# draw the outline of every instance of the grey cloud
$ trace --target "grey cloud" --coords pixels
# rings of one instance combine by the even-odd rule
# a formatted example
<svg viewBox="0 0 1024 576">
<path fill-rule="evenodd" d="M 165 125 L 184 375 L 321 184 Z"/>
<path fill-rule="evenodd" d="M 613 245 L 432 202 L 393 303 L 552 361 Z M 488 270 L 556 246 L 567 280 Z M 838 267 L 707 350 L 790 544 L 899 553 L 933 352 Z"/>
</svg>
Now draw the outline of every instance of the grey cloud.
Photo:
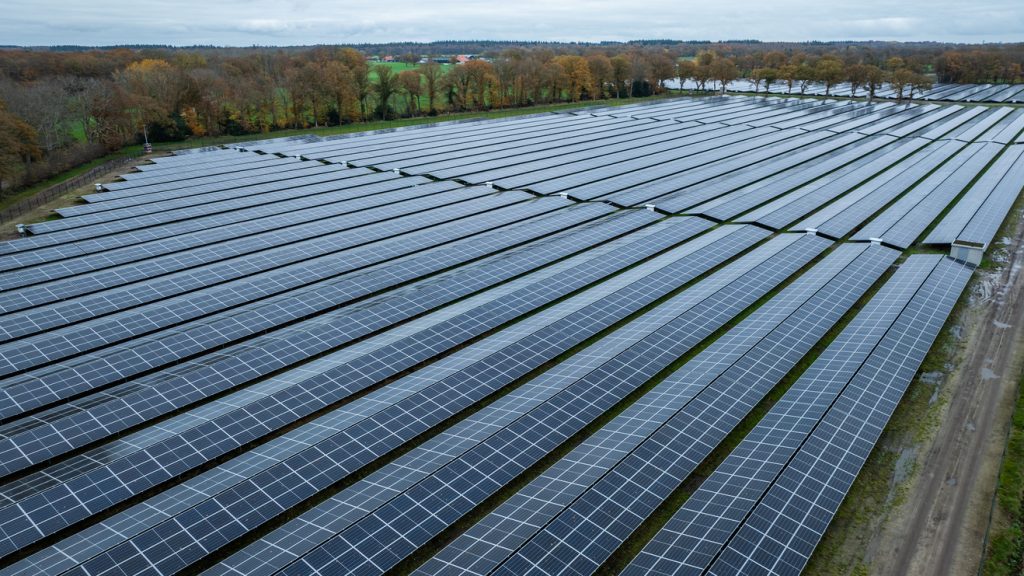
<svg viewBox="0 0 1024 576">
<path fill-rule="evenodd" d="M 853 39 L 970 41 L 1024 41 L 1024 10 L 1019 0 L 985 0 L 969 3 L 951 0 L 908 0 L 897 3 L 879 0 L 844 3 L 803 0 L 721 0 L 709 3 L 675 2 L 668 0 L 611 1 L 607 0 L 520 0 L 512 2 L 489 0 L 397 0 L 374 4 L 319 0 L 258 0 L 133 2 L 126 0 L 92 0 L 85 2 L 62 0 L 7 0 L 0 26 L 0 44 L 112 44 L 135 43 L 172 44 L 264 45 L 441 40 L 446 39 L 500 39 L 586 41 L 662 38 L 719 40 L 741 38 L 769 40 Z"/>
</svg>

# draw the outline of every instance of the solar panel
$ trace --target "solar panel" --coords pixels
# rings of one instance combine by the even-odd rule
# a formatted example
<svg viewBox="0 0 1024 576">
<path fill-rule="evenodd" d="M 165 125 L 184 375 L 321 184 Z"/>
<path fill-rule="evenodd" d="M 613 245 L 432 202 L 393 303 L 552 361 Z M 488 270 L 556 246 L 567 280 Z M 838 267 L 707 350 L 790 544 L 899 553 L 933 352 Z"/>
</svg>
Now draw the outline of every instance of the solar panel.
<svg viewBox="0 0 1024 576">
<path fill-rule="evenodd" d="M 246 154 L 215 164 L 193 165 L 162 170 L 139 171 L 126 173 L 119 176 L 123 181 L 104 184 L 105 191 L 92 200 L 109 200 L 147 194 L 152 191 L 185 187 L 191 184 L 199 185 L 211 182 L 229 180 L 234 176 L 244 178 L 254 171 L 271 171 L 286 172 L 291 169 L 302 167 L 298 159 L 252 154 Z"/>
<path fill-rule="evenodd" d="M 929 113 L 921 115 L 916 119 L 912 121 L 904 123 L 897 127 L 883 129 L 884 133 L 898 137 L 904 137 L 931 130 L 944 119 L 950 116 L 955 117 L 965 110 L 963 107 L 955 105 L 950 105 L 946 106 L 937 106 L 930 109 Z"/>
<path fill-rule="evenodd" d="M 477 163 L 469 170 L 462 168 L 432 171 L 429 175 L 439 178 L 456 177 L 470 183 L 492 182 L 506 189 L 515 189 L 529 187 L 537 183 L 594 168 L 616 166 L 637 158 L 682 147 L 713 147 L 717 144 L 702 144 L 720 138 L 727 138 L 732 134 L 743 132 L 742 127 L 729 127 L 722 125 L 712 124 L 672 130 L 663 136 L 659 134 L 643 141 L 641 146 L 627 141 L 596 149 L 584 145 L 576 150 L 566 150 L 564 155 L 553 157 L 549 154 L 523 163 L 508 159 Z"/>
<path fill-rule="evenodd" d="M 69 240 L 57 241 L 67 233 L 58 232 L 41 236 L 31 236 L 8 244 L 16 244 L 18 251 L 0 257 L 0 269 L 9 270 L 83 256 L 96 256 L 100 260 L 108 255 L 99 253 L 122 248 L 129 249 L 129 255 L 137 259 L 147 255 L 152 246 L 166 247 L 164 253 L 174 251 L 177 242 L 184 241 L 183 236 L 195 232 L 221 233 L 224 226 L 246 222 L 250 223 L 265 218 L 280 218 L 299 210 L 350 201 L 415 186 L 428 186 L 434 190 L 451 190 L 461 187 L 457 183 L 443 182 L 431 183 L 425 179 L 407 177 L 386 179 L 380 182 L 351 188 L 330 183 L 302 187 L 266 195 L 261 198 L 262 203 L 241 200 L 228 211 L 165 224 L 160 224 L 125 232 L 77 241 Z M 146 244 L 136 251 L 131 250 L 139 244 Z M 115 264 L 132 260 L 116 259 Z M 160 248 L 155 248 L 155 254 L 161 254 Z M 264 220 L 258 226 L 267 226 Z"/>
<path fill-rule="evenodd" d="M 946 120 L 934 123 L 934 125 L 921 131 L 920 137 L 934 140 L 945 137 L 952 134 L 966 124 L 976 121 L 977 117 L 985 112 L 984 107 L 971 107 Z"/>
<path fill-rule="evenodd" d="M 716 196 L 727 197 L 756 181 L 767 186 L 787 175 L 806 181 L 808 176 L 798 177 L 794 173 L 810 166 L 823 167 L 829 165 L 831 158 L 845 158 L 843 153 L 850 148 L 856 148 L 864 139 L 854 135 L 842 135 L 795 150 L 789 151 L 782 147 L 782 154 L 758 162 L 756 157 L 747 160 L 755 160 L 735 172 L 716 170 L 719 174 L 696 185 L 690 185 L 665 195 L 646 198 L 647 202 L 655 202 L 659 209 L 671 212 L 679 212 Z M 649 192 L 627 191 L 609 197 L 614 202 L 633 200 L 641 195 L 648 196 Z M 660 188 L 656 182 L 648 184 L 646 188 Z"/>
<path fill-rule="evenodd" d="M 436 205 L 443 205 L 458 197 L 461 186 L 451 182 L 418 183 L 414 177 L 391 183 L 371 185 L 377 193 L 341 199 L 335 195 L 323 194 L 321 198 L 307 197 L 295 202 L 290 202 L 292 209 L 284 213 L 268 212 L 266 205 L 249 219 L 193 231 L 184 230 L 168 239 L 159 238 L 146 242 L 59 259 L 14 271 L 0 272 L 0 285 L 8 290 L 82 274 L 144 260 L 154 259 L 176 252 L 181 252 L 291 227 L 299 227 L 347 214 L 351 225 L 358 225 L 361 218 L 366 222 L 387 219 L 379 212 L 356 213 L 376 208 L 390 208 L 392 204 L 403 203 L 445 192 L 456 193 L 437 197 L 431 201 Z M 10 295 L 0 296 L 4 302 L 3 309 L 9 311 L 16 309 L 9 302 Z M 25 254 L 44 257 L 42 250 Z"/>
<path fill-rule="evenodd" d="M 908 246 L 945 213 L 930 235 L 990 241 L 1021 191 L 1024 113 L 1010 108 L 921 104 L 923 98 L 1013 98 L 1011 85 L 940 86 L 905 104 L 885 85 L 871 102 L 770 96 L 790 88 L 776 81 L 758 97 L 714 95 L 488 120 L 477 119 L 325 137 L 309 135 L 259 139 L 226 148 L 157 158 L 0 246 L 0 574 L 194 573 L 229 574 L 377 573 L 416 570 L 421 574 L 591 574 L 626 556 L 635 531 L 663 513 L 677 513 L 627 571 L 791 572 L 803 565 L 874 439 L 867 432 L 850 454 L 836 454 L 837 431 L 880 430 L 970 268 L 939 255 L 916 255 L 904 261 L 877 295 L 840 331 L 836 327 L 898 258 L 891 246 Z M 838 334 L 768 415 L 678 511 L 667 509 L 678 488 L 834 328 Z M 820 514 L 809 516 L 775 496 L 812 502 L 823 484 L 832 483 Z M 878 392 L 888 399 L 873 412 L 858 402 Z M 804 82 L 793 91 L 824 96 L 824 84 Z M 819 233 L 777 233 L 798 221 Z M 840 82 L 832 93 L 865 92 Z M 741 79 L 728 90 L 754 89 Z"/>
<path fill-rule="evenodd" d="M 708 574 L 776 574 L 801 572 L 864 462 L 867 458 L 971 275 L 972 267 L 946 258 L 939 264 L 858 374 L 850 383 L 758 504 L 711 568 Z"/>
<path fill-rule="evenodd" d="M 750 242 L 742 240 L 743 234 L 721 236 L 718 232 L 720 239 L 729 239 L 707 252 L 693 252 L 694 247 L 685 247 L 677 253 L 694 255 L 680 260 L 663 262 L 643 284 L 632 283 L 618 284 L 618 290 L 582 308 L 539 332 L 493 352 L 456 372 L 448 373 L 436 384 L 406 398 L 398 398 L 391 407 L 378 406 L 376 412 L 338 427 L 331 436 L 245 482 L 240 488 L 219 495 L 202 506 L 219 506 L 241 495 L 256 495 L 279 490 L 263 484 L 292 485 L 291 474 L 303 474 L 312 484 L 298 490 L 290 489 L 275 501 L 265 502 L 266 506 L 286 506 L 289 499 L 301 498 L 317 485 L 332 482 L 331 478 L 353 470 L 376 452 L 390 450 L 398 443 L 441 421 L 493 391 L 491 387 L 504 385 L 590 335 L 647 302 L 724 258 Z M 352 380 L 341 371 L 328 379 L 321 379 L 323 390 L 309 396 L 336 395 L 340 383 Z M 325 463 L 315 477 L 310 476 L 312 460 Z M 625 308 L 621 313 L 609 316 L 608 311 L 612 306 Z M 706 247 L 712 244 L 702 240 L 696 244 Z M 689 270 L 681 277 L 680 270 Z"/>
<path fill-rule="evenodd" d="M 812 228 L 832 238 L 840 238 L 845 236 L 886 205 L 956 154 L 964 145 L 958 142 L 952 142 L 936 147 L 931 147 L 902 161 L 855 188 L 837 200 L 795 225 L 792 229 L 801 231 Z"/>
<path fill-rule="evenodd" d="M 139 193 L 137 189 L 173 181 L 200 180 L 223 174 L 236 173 L 266 167 L 283 168 L 288 165 L 297 163 L 295 159 L 284 159 L 277 157 L 246 153 L 232 155 L 221 161 L 215 163 L 189 164 L 164 170 L 159 169 L 126 173 L 119 176 L 124 180 L 103 185 L 108 193 L 125 192 L 129 194 Z M 120 194 L 111 197 L 121 197 Z"/>
<path fill-rule="evenodd" d="M 97 434 L 109 434 L 113 428 L 123 428 L 155 415 L 201 398 L 203 386 L 195 387 L 205 379 L 217 374 L 219 386 L 238 384 L 237 379 L 258 370 L 268 370 L 287 364 L 290 359 L 330 345 L 315 332 L 309 332 L 291 343 L 282 343 L 274 350 L 239 354 L 223 359 L 235 366 L 232 370 L 209 368 L 206 361 L 192 366 L 180 365 L 168 374 L 151 376 L 152 385 L 120 397 L 110 397 L 110 389 L 104 392 L 103 402 L 96 406 L 86 400 L 85 407 L 67 413 L 68 404 L 44 418 L 37 414 L 29 425 L 20 422 L 0 427 L 0 433 L 8 437 L 0 442 L 12 455 L 1 463 L 13 471 L 38 458 L 46 459 L 80 444 L 95 440 Z M 593 210 L 583 207 L 565 211 L 561 216 L 498 231 L 448 248 L 432 261 L 421 257 L 396 264 L 386 275 L 356 277 L 334 284 L 314 285 L 303 291 L 219 318 L 208 326 L 201 323 L 190 331 L 178 331 L 159 346 L 168 346 L 160 358 L 165 361 L 191 353 L 208 350 L 214 346 L 300 319 L 310 314 L 335 308 L 357 295 L 364 295 L 495 251 L 563 229 L 567 225 L 582 223 L 606 211 L 594 204 Z M 117 372 L 104 374 L 108 380 L 122 380 L 125 373 L 138 373 L 148 368 L 155 355 L 145 349 L 150 340 L 128 357 L 136 362 Z M 147 406 L 145 411 L 130 410 L 126 412 L 120 408 L 135 402 Z M 357 331 L 368 331 L 375 327 L 371 323 L 352 326 Z M 174 372 L 191 373 L 184 383 Z M 95 387 L 99 378 L 93 376 L 84 379 Z M 257 364 L 257 352 L 267 357 Z M 371 316 L 368 320 L 384 322 L 383 318 Z M 64 429 L 75 432 L 70 436 L 63 434 Z M 220 382 L 226 374 L 229 383 Z M 50 349 L 36 349 L 46 354 Z"/>
<path fill-rule="evenodd" d="M 924 242 L 930 244 L 950 244 L 956 240 L 964 240 L 986 246 L 994 236 L 1021 191 L 1021 183 L 1024 176 L 1024 147 L 1015 145 L 1006 147 L 1004 151 L 958 201 L 949 212 L 926 237 Z"/>
<path fill-rule="evenodd" d="M 295 160 L 285 169 L 275 166 L 250 170 L 242 174 L 230 174 L 208 179 L 187 180 L 158 186 L 146 187 L 144 192 L 138 189 L 133 189 L 134 193 L 119 195 L 113 192 L 103 192 L 103 201 L 92 200 L 90 204 L 78 205 L 55 209 L 62 216 L 67 217 L 184 197 L 194 197 L 197 202 L 202 200 L 201 195 L 212 192 L 271 182 L 284 181 L 305 176 L 328 172 L 344 172 L 344 167 L 327 165 L 316 162 L 302 162 Z"/>
<path fill-rule="evenodd" d="M 424 334 L 400 339 L 353 361 L 334 365 L 322 375 L 306 371 L 304 379 L 260 398 L 253 398 L 250 405 L 242 407 L 237 400 L 232 410 L 165 440 L 102 469 L 70 480 L 70 486 L 88 485 L 106 478 L 108 482 L 116 479 L 121 489 L 108 491 L 101 502 L 91 502 L 92 507 L 104 505 L 181 472 L 183 466 L 196 466 L 199 458 L 205 460 L 256 439 L 261 435 L 322 409 L 330 404 L 437 353 L 442 346 L 451 347 L 472 335 L 494 327 L 530 309 L 539 307 L 564 293 L 663 249 L 707 227 L 707 223 L 692 219 L 659 226 L 625 243 L 612 244 L 620 252 L 611 258 L 604 248 L 536 284 L 529 284 L 498 298 L 484 307 L 479 306 L 451 318 Z M 652 221 L 653 215 L 638 212 L 620 215 L 592 228 L 590 239 L 608 236 Z M 466 276 L 486 278 L 492 284 L 502 279 L 485 266 L 452 275 L 445 283 L 466 282 Z M 563 234 L 557 243 L 562 246 L 586 242 L 588 234 Z M 514 271 L 513 261 L 506 257 L 491 262 L 489 266 Z M 293 450 L 311 439 L 309 432 L 300 432 L 288 447 Z M 48 501 L 45 493 L 39 497 L 21 501 L 21 506 L 31 508 L 31 502 Z M 411 288 L 408 295 L 423 299 L 424 288 Z M 379 412 L 386 406 L 378 399 L 367 406 Z M 312 427 L 321 434 L 332 429 L 319 422 Z M 532 250 L 522 249 L 517 257 L 538 257 Z M 265 468 L 272 462 L 264 455 L 256 461 Z M 81 511 L 67 509 L 61 515 L 66 519 Z M 59 493 L 72 488 L 62 486 L 48 493 Z M 230 475 L 235 483 L 244 479 L 238 473 Z M 737 237 L 732 251 L 743 248 Z M 221 438 L 225 430 L 233 431 L 228 438 Z M 592 261 L 599 257 L 605 260 L 598 266 Z M 700 261 L 692 259 L 685 262 L 692 266 Z M 150 470 L 148 474 L 140 476 L 138 470 Z M 693 253 L 690 247 L 678 253 Z M 381 304 L 397 299 L 392 295 Z M 261 343 L 249 343 L 249 349 Z M 33 490 L 42 489 L 37 482 Z"/>
<path fill-rule="evenodd" d="M 305 195 L 311 192 L 335 190 L 398 179 L 397 175 L 385 173 L 373 173 L 365 172 L 361 180 L 338 181 L 329 178 L 320 184 L 321 188 L 312 190 L 308 187 L 300 186 L 280 191 L 268 191 L 266 195 L 245 196 L 199 207 L 184 207 L 160 213 L 99 222 L 86 226 L 63 225 L 64 230 L 53 230 L 41 235 L 35 235 L 9 242 L 8 245 L 15 251 L 29 250 L 109 235 L 120 235 L 127 231 L 141 231 L 145 234 L 143 229 L 209 215 L 218 212 L 227 212 Z M 115 244 L 121 239 L 112 239 L 110 243 Z M 61 220 L 53 220 L 52 222 L 64 222 Z"/>
<path fill-rule="evenodd" d="M 460 178 L 498 167 L 511 167 L 551 160 L 558 157 L 563 163 L 583 158 L 594 158 L 607 155 L 626 148 L 622 144 L 628 142 L 638 146 L 664 141 L 669 136 L 678 133 L 679 127 L 674 125 L 628 120 L 626 125 L 605 131 L 573 138 L 561 138 L 544 147 L 536 145 L 525 148 L 514 147 L 506 150 L 490 151 L 476 150 L 472 153 L 454 157 L 444 152 L 401 165 L 403 172 L 410 174 L 429 174 L 434 177 Z"/>
<path fill-rule="evenodd" d="M 375 152 L 353 152 L 341 157 L 328 158 L 329 161 L 344 161 L 355 166 L 372 166 L 382 169 L 399 168 L 407 172 L 412 167 L 427 165 L 456 158 L 464 164 L 471 164 L 491 158 L 513 156 L 524 152 L 564 146 L 576 143 L 590 141 L 595 143 L 620 131 L 630 131 L 653 126 L 651 122 L 640 122 L 630 119 L 606 118 L 592 118 L 579 120 L 555 129 L 547 129 L 523 138 L 511 138 L 504 134 L 488 134 L 486 139 L 461 139 L 456 143 L 445 145 L 436 145 L 411 150 L 388 148 Z M 425 172 L 421 168 L 417 173 Z"/>
<path fill-rule="evenodd" d="M 987 110 L 985 114 L 981 115 L 974 121 L 950 133 L 949 137 L 957 139 L 966 142 L 973 141 L 980 137 L 1012 112 L 1012 110 L 1006 107 L 999 107 Z"/>
<path fill-rule="evenodd" d="M 339 399 L 374 381 L 366 379 L 381 370 L 368 370 L 374 363 L 372 358 L 361 364 L 343 366 L 324 376 L 319 376 L 303 383 L 303 387 L 288 389 L 259 402 L 254 408 L 241 412 L 256 420 L 253 425 L 245 426 L 231 437 L 231 442 L 223 441 L 218 450 L 225 450 L 230 442 L 243 443 L 248 436 L 262 429 L 269 410 L 275 406 L 280 416 L 299 417 L 299 413 L 305 413 L 322 407 L 332 398 Z M 738 229 L 732 234 L 728 231 L 723 231 L 678 251 L 674 257 L 678 258 L 680 254 L 691 254 L 695 247 L 707 246 L 717 238 L 721 246 L 676 263 L 665 270 L 654 269 L 657 274 L 618 295 L 619 299 L 629 299 L 630 303 L 622 308 L 626 311 L 633 310 L 668 290 L 666 278 L 683 278 L 677 282 L 685 282 L 685 276 L 680 277 L 679 269 L 693 268 L 694 272 L 685 273 L 692 276 L 748 245 L 759 236 L 755 229 Z M 594 316 L 599 309 L 592 305 L 589 312 L 582 312 L 550 330 L 547 336 L 541 335 L 533 341 L 520 342 L 515 349 L 520 352 L 519 362 L 526 362 L 522 354 L 523 349 L 530 349 L 540 363 L 564 349 L 555 346 L 562 346 L 566 338 L 575 338 L 569 328 L 580 323 L 580 319 Z M 240 420 L 237 413 L 224 416 L 224 422 L 215 421 L 208 426 L 189 431 L 189 435 L 203 436 L 218 433 L 226 423 L 236 429 L 245 419 Z M 179 447 L 176 451 L 158 447 L 153 453 L 160 457 L 170 457 L 174 460 L 161 465 L 162 470 L 178 461 L 178 455 L 183 449 L 179 438 L 170 443 Z M 587 323 L 588 329 L 596 330 L 614 321 L 615 316 L 602 315 L 599 321 Z M 211 373 L 226 379 L 231 372 L 224 367 Z M 396 348 L 403 354 L 412 354 L 414 347 L 407 341 L 407 346 Z M 124 468 L 132 472 L 142 466 L 138 464 L 128 465 L 123 462 L 118 469 Z M 479 271 L 469 270 L 461 276 L 479 277 Z M 637 213 L 626 221 L 641 219 L 642 213 Z M 155 457 L 147 454 L 139 454 L 135 459 Z M 420 294 L 423 290 L 411 290 L 411 296 Z M 552 334 L 562 334 L 562 340 L 552 338 Z M 507 267 L 510 263 L 499 260 L 494 265 L 503 264 Z M 136 486 L 144 479 L 136 478 L 132 484 Z M 230 357 L 220 362 L 225 365 L 231 362 Z M 532 251 L 523 251 L 523 256 L 532 255 Z M 550 342 L 547 348 L 539 344 L 543 342 Z M 322 388 L 313 394 L 315 385 Z M 251 349 L 260 342 L 246 346 Z M 206 441 L 196 445 L 208 446 Z M 70 516 L 70 511 L 66 510 L 64 516 Z M 459 280 L 460 276 L 454 276 L 453 281 Z M 112 474 L 109 470 L 102 473 L 107 475 Z M 300 331 L 296 334 L 301 337 L 304 331 Z M 489 363 L 482 367 L 489 370 Z M 572 340 L 567 345 L 581 340 Z M 296 404 L 301 399 L 304 404 Z M 310 355 L 316 351 L 307 351 Z M 649 291 L 644 294 L 641 289 Z M 396 363 L 408 361 L 403 359 Z M 145 477 L 152 480 L 156 477 Z"/>
<path fill-rule="evenodd" d="M 402 193 L 411 200 L 380 206 L 378 196 L 313 211 L 300 226 L 290 225 L 274 230 L 261 221 L 198 235 L 203 240 L 176 237 L 178 250 L 153 258 L 148 250 L 131 249 L 136 261 L 85 274 L 71 275 L 73 267 L 100 266 L 110 261 L 103 257 L 87 257 L 71 262 L 65 260 L 33 269 L 41 275 L 56 276 L 63 273 L 71 278 L 32 285 L 0 296 L 0 310 L 11 312 L 56 302 L 61 304 L 2 321 L 0 331 L 9 339 L 134 306 L 196 288 L 185 279 L 189 274 L 204 277 L 206 284 L 282 267 L 297 260 L 288 253 L 314 254 L 318 246 L 329 243 L 335 252 L 420 229 L 433 223 L 451 220 L 453 216 L 473 214 L 487 209 L 493 191 L 480 187 L 448 190 L 442 197 L 429 195 L 416 198 L 420 191 L 412 187 Z M 229 235 L 243 230 L 255 232 L 220 242 L 209 242 L 218 235 Z M 234 273 L 215 273 L 215 265 L 223 261 Z M 22 282 L 38 278 L 35 274 L 13 275 Z M 131 292 L 131 297 L 119 297 L 114 288 Z M 44 321 L 31 319 L 33 314 L 44 314 Z M 457 206 L 462 202 L 475 201 L 476 205 Z M 352 213 L 363 206 L 376 208 Z M 290 218 L 278 218 L 276 223 L 289 222 Z M 92 298 L 75 298 L 98 292 Z M 161 284 L 173 284 L 172 288 L 161 288 Z M 191 243 L 197 245 L 193 250 L 185 248 Z M 344 233 L 359 228 L 358 232 Z"/>
<path fill-rule="evenodd" d="M 624 572 L 629 575 L 644 574 L 654 571 L 665 574 L 706 570 L 711 564 L 778 473 L 874 350 L 941 260 L 941 256 L 921 255 L 906 261 L 882 288 L 817 358 L 753 429 L 656 534 Z"/>
<path fill-rule="evenodd" d="M 671 199 L 659 201 L 658 206 L 666 211 L 699 214 L 723 221 L 734 218 L 738 215 L 793 190 L 798 189 L 819 178 L 824 178 L 817 183 L 822 184 L 834 180 L 851 171 L 887 153 L 898 146 L 897 140 L 887 136 L 864 138 L 843 152 L 828 155 L 825 159 L 805 165 L 798 166 L 795 170 L 783 172 L 767 179 L 753 182 L 723 197 L 703 203 L 686 210 L 689 206 Z"/>
<path fill-rule="evenodd" d="M 343 230 L 265 252 L 155 278 L 144 283 L 139 291 L 127 290 L 117 292 L 105 303 L 102 295 L 87 308 L 70 306 L 72 318 L 53 318 L 54 325 L 71 324 L 52 331 L 0 345 L 0 374 L 9 374 L 57 360 L 246 303 L 329 279 L 348 272 L 458 238 L 463 234 L 485 231 L 521 218 L 536 216 L 565 205 L 522 201 L 529 199 L 524 193 L 486 196 L 442 210 L 429 211 L 382 223 L 369 229 Z M 8 340 L 32 329 L 35 321 L 30 317 L 22 322 L 13 321 L 0 323 Z M 481 213 L 466 225 L 466 229 L 438 229 L 438 225 Z M 79 323 L 71 323 L 80 316 L 117 312 Z M 61 298 L 44 292 L 36 298 L 45 302 Z M 197 262 L 185 254 L 183 267 Z M 337 258 L 343 250 L 344 260 Z"/>
<path fill-rule="evenodd" d="M 346 529 L 296 560 L 282 573 L 292 573 L 340 569 L 344 571 L 386 570 L 514 477 L 663 368 L 681 354 L 826 247 L 827 243 L 813 237 L 779 238 L 638 319 L 583 354 L 577 362 L 558 366 L 522 389 L 522 396 L 514 394 L 498 399 L 493 412 L 486 409 L 422 447 L 431 454 L 447 454 L 451 462 L 422 457 L 417 449 L 407 455 L 410 462 L 422 461 L 415 466 L 430 474 L 422 479 L 409 478 L 407 472 L 386 468 L 379 471 L 389 480 L 372 476 L 374 484 L 399 482 L 410 487 L 395 495 L 385 492 L 379 498 L 380 507 L 362 518 L 351 518 Z"/>
<path fill-rule="evenodd" d="M 929 145 L 931 141 L 921 138 L 915 138 L 905 142 L 895 143 L 892 147 L 883 149 L 882 153 L 863 163 L 855 163 L 838 170 L 830 176 L 803 186 L 772 201 L 741 217 L 738 221 L 753 222 L 779 230 L 826 204 L 862 183 Z"/>
<path fill-rule="evenodd" d="M 417 571 L 421 574 L 489 573 L 501 563 L 500 573 L 524 574 L 539 567 L 548 572 L 591 573 L 708 453 L 782 375 L 848 309 L 898 255 L 895 251 L 845 244 L 638 401 L 462 535 Z M 569 551 L 578 542 L 583 548 Z"/>
<path fill-rule="evenodd" d="M 71 232 L 75 240 L 113 231 L 127 230 L 155 223 L 172 221 L 193 215 L 206 214 L 234 207 L 233 200 L 242 199 L 254 202 L 262 200 L 258 194 L 306 185 L 346 180 L 341 186 L 353 187 L 395 178 L 395 174 L 381 173 L 360 173 L 339 167 L 324 166 L 313 175 L 299 177 L 278 183 L 274 182 L 203 194 L 196 197 L 173 197 L 167 200 L 108 210 L 30 225 L 29 229 L 34 234 L 43 234 L 63 230 Z"/>
<path fill-rule="evenodd" d="M 881 239 L 887 244 L 901 248 L 908 248 L 944 209 L 950 204 L 1002 149 L 999 145 L 988 143 L 972 143 L 963 148 L 940 169 L 932 173 L 851 237 L 855 240 Z"/>
<path fill-rule="evenodd" d="M 750 150 L 755 144 L 742 142 L 737 138 L 731 137 L 726 141 L 719 142 L 714 148 L 694 149 L 676 158 L 668 156 L 657 158 L 658 164 L 648 165 L 647 159 L 624 166 L 616 166 L 601 170 L 584 172 L 530 186 L 539 191 L 554 192 L 561 188 L 573 197 L 592 200 L 599 199 L 612 202 L 621 206 L 639 205 L 648 200 L 715 177 L 764 159 L 773 155 L 765 152 L 751 153 L 741 158 L 736 155 Z M 765 145 L 787 139 L 787 135 L 779 132 L 753 139 Z M 800 142 L 788 139 L 785 144 L 777 144 L 779 150 L 801 146 Z"/>
<path fill-rule="evenodd" d="M 548 115 L 508 119 L 503 122 L 483 121 L 461 124 L 449 123 L 423 127 L 413 130 L 389 130 L 378 133 L 365 133 L 331 137 L 311 143 L 276 145 L 255 144 L 252 148 L 267 152 L 294 155 L 301 155 L 311 158 L 328 158 L 334 155 L 351 153 L 362 154 L 384 150 L 448 144 L 500 134 L 506 137 L 557 129 L 562 127 L 587 123 L 586 119 Z"/>
<path fill-rule="evenodd" d="M 989 170 L 1002 170 L 1004 157 L 1006 162 L 1014 162 L 959 234 L 957 240 L 970 242 L 984 246 L 989 245 L 1024 188 L 1024 146 L 1008 147 L 997 161 L 999 165 L 994 164 Z M 961 208 L 960 202 L 953 210 Z"/>
</svg>

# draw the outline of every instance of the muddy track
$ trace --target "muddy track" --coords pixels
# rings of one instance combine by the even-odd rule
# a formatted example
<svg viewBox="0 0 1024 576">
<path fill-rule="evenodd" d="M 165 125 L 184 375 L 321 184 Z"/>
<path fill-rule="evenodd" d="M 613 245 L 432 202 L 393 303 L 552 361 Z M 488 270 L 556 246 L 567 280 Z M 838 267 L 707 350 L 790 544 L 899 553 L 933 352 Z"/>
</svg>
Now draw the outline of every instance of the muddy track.
<svg viewBox="0 0 1024 576">
<path fill-rule="evenodd" d="M 969 324 L 963 361 L 946 383 L 950 391 L 948 408 L 934 437 L 923 447 L 928 450 L 920 461 L 920 471 L 910 487 L 906 501 L 892 524 L 883 531 L 882 542 L 872 563 L 871 574 L 914 575 L 929 576 L 943 574 L 969 575 L 977 574 L 992 495 L 995 489 L 1006 430 L 1012 410 L 1012 399 L 1020 369 L 1024 336 L 1024 281 L 1019 277 L 1024 264 L 1024 221 L 1018 221 L 1009 251 L 1009 260 L 997 274 L 989 273 L 978 294 L 973 296 L 966 314 Z"/>
</svg>

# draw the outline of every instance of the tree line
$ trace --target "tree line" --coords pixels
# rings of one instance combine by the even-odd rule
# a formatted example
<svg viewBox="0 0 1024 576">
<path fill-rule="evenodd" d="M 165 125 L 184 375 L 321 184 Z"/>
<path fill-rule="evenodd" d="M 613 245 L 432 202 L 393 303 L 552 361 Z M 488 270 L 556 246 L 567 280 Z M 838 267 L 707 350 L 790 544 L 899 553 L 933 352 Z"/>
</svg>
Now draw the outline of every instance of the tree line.
<svg viewBox="0 0 1024 576">
<path fill-rule="evenodd" d="M 115 49 L 110 51 L 62 52 L 0 51 L 0 104 L 0 126 L 4 140 L 15 139 L 19 145 L 0 148 L 0 190 L 31 181 L 146 138 L 151 142 L 174 141 L 194 137 L 255 134 L 368 121 L 598 99 L 648 96 L 665 90 L 665 82 L 677 75 L 674 55 L 659 50 L 636 50 L 612 56 L 597 51 L 583 55 L 520 48 L 505 50 L 495 58 L 475 59 L 460 65 L 443 65 L 431 60 L 416 66 L 420 54 L 404 54 L 405 69 L 369 60 L 365 54 L 352 48 L 320 47 L 300 52 L 277 50 L 251 50 L 243 53 Z"/>
<path fill-rule="evenodd" d="M 827 54 L 821 57 L 803 53 L 787 54 L 777 51 L 743 56 L 735 60 L 710 52 L 702 52 L 692 60 L 680 60 L 678 64 L 678 77 L 682 80 L 691 80 L 699 90 L 720 89 L 724 91 L 729 83 L 743 76 L 753 84 L 755 94 L 781 83 L 789 94 L 804 94 L 811 85 L 822 84 L 825 89 L 824 96 L 837 95 L 833 90 L 837 84 L 849 83 L 849 92 L 841 95 L 854 96 L 862 88 L 867 91 L 869 101 L 884 84 L 896 90 L 897 100 L 910 99 L 933 86 L 932 77 L 924 72 L 926 66 L 895 56 L 888 58 L 884 63 L 876 64 L 857 60 L 845 61 L 836 54 Z"/>
<path fill-rule="evenodd" d="M 840 43 L 679 42 L 651 40 L 627 43 L 573 44 L 484 42 L 424 44 L 407 43 L 361 47 L 209 48 L 126 47 L 85 50 L 67 46 L 59 50 L 0 49 L 0 191 L 30 183 L 145 138 L 153 142 L 222 135 L 266 134 L 276 130 L 338 125 L 365 121 L 600 99 L 645 97 L 666 91 L 667 81 L 677 78 L 691 79 L 703 88 L 721 85 L 741 76 L 754 81 L 756 90 L 784 81 L 792 93 L 802 92 L 812 82 L 824 82 L 828 88 L 845 81 L 871 90 L 888 81 L 911 97 L 932 81 L 1021 82 L 1022 45 L 949 46 L 936 44 Z M 441 64 L 428 57 L 437 48 L 480 48 L 476 59 L 457 65 Z M 379 63 L 370 56 L 392 56 L 405 66 Z"/>
</svg>

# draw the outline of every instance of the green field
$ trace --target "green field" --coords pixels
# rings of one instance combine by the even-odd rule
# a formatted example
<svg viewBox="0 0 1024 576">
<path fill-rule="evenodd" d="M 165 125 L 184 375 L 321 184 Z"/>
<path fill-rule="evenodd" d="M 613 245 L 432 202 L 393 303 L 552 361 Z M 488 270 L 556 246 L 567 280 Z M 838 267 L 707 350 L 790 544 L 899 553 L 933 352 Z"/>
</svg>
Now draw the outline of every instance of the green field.
<svg viewBox="0 0 1024 576">
<path fill-rule="evenodd" d="M 371 81 L 376 81 L 376 74 L 373 69 L 376 65 L 384 65 L 391 69 L 396 74 L 402 71 L 419 69 L 419 65 L 411 65 L 400 62 L 374 62 L 368 61 L 367 63 L 370 69 L 370 75 Z M 440 64 L 442 71 L 446 71 L 453 65 L 451 64 Z"/>
</svg>

